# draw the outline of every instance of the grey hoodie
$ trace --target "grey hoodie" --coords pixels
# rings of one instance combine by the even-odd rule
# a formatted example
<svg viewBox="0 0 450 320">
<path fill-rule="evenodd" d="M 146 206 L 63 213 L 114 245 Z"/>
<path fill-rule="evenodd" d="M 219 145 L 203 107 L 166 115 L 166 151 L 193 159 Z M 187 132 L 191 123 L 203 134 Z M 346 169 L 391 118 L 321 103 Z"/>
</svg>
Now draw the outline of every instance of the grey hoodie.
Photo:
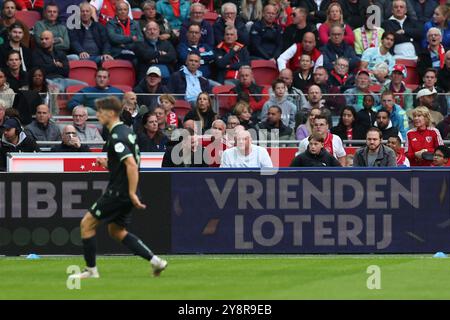
<svg viewBox="0 0 450 320">
<path fill-rule="evenodd" d="M 291 128 L 295 128 L 295 116 L 297 109 L 296 105 L 289 100 L 287 94 L 280 100 L 277 99 L 273 93 L 270 98 L 263 106 L 261 113 L 261 121 L 266 121 L 267 117 L 267 113 L 270 107 L 275 105 L 280 107 L 282 111 L 282 115 L 281 117 L 284 124 L 285 125 Z"/>
</svg>

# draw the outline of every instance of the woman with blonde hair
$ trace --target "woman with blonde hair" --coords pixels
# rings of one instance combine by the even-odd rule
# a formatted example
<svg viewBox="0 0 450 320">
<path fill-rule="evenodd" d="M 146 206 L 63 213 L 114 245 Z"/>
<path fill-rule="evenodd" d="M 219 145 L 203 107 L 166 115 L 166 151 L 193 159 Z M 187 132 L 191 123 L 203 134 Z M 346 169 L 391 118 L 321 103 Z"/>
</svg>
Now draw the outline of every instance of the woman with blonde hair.
<svg viewBox="0 0 450 320">
<path fill-rule="evenodd" d="M 431 20 L 425 23 L 424 28 L 424 34 L 423 39 L 421 44 L 423 48 L 427 48 L 429 44 L 426 37 L 428 30 L 434 27 L 438 28 L 441 32 L 442 36 L 442 44 L 447 51 L 450 47 L 450 25 L 449 19 L 450 9 L 448 5 L 440 5 L 435 8 L 434 13 Z"/>
<path fill-rule="evenodd" d="M 240 123 L 246 130 L 251 129 L 255 129 L 255 125 L 251 119 L 252 117 L 252 110 L 250 106 L 247 102 L 241 100 L 237 102 L 233 110 L 233 114 L 237 117 Z"/>
<path fill-rule="evenodd" d="M 410 162 L 411 166 L 431 166 L 432 162 L 432 154 L 430 157 L 430 153 L 433 153 L 437 146 L 443 145 L 443 141 L 439 131 L 436 128 L 432 127 L 431 115 L 428 108 L 423 106 L 419 106 L 412 111 L 414 128 L 407 132 L 406 146 L 407 152 L 406 154 Z"/>
<path fill-rule="evenodd" d="M 240 15 L 246 24 L 246 27 L 249 32 L 251 28 L 251 27 L 255 21 L 261 20 L 262 19 L 263 11 L 263 7 L 262 0 L 242 0 L 241 2 L 240 11 Z"/>
<path fill-rule="evenodd" d="M 297 127 L 296 132 L 296 139 L 298 140 L 302 140 L 307 137 L 311 135 L 313 129 L 313 125 L 314 119 L 317 116 L 321 114 L 321 109 L 318 107 L 314 107 L 309 111 L 308 118 L 305 124 L 302 124 Z"/>
<path fill-rule="evenodd" d="M 337 23 L 343 26 L 344 30 L 344 41 L 348 44 L 353 47 L 354 45 L 355 37 L 353 31 L 349 25 L 344 23 L 343 16 L 343 12 L 341 7 L 339 3 L 334 2 L 329 5 L 327 12 L 327 18 L 325 22 L 321 24 L 318 30 L 319 34 L 319 39 L 322 45 L 326 45 L 328 43 L 330 35 L 329 36 L 331 26 Z"/>
</svg>

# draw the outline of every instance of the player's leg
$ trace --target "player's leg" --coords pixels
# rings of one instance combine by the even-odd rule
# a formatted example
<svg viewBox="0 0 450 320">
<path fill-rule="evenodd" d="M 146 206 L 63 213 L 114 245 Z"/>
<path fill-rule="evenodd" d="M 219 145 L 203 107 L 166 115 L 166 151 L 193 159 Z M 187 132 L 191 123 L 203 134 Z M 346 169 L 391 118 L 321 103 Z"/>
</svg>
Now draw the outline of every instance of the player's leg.
<svg viewBox="0 0 450 320">
<path fill-rule="evenodd" d="M 82 273 L 77 275 L 72 276 L 84 279 L 85 278 L 99 278 L 99 274 L 96 265 L 96 229 L 101 222 L 93 216 L 90 212 L 87 212 L 81 221 L 80 227 L 81 231 L 81 236 L 83 247 L 84 257 L 86 264 L 86 269 Z"/>
<path fill-rule="evenodd" d="M 117 241 L 123 244 L 131 251 L 135 254 L 149 261 L 150 261 L 153 271 L 154 276 L 159 276 L 162 271 L 167 267 L 167 261 L 164 260 L 155 255 L 143 242 L 143 241 L 133 234 L 127 231 L 126 228 L 115 223 L 110 223 L 108 226 L 108 230 L 111 237 Z"/>
</svg>

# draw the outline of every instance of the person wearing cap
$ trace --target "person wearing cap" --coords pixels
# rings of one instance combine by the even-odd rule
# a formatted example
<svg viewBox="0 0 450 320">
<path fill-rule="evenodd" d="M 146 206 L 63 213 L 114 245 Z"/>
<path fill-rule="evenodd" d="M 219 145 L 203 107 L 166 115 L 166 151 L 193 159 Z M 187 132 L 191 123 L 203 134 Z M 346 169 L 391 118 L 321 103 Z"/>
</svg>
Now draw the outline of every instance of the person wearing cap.
<svg viewBox="0 0 450 320">
<path fill-rule="evenodd" d="M 407 111 L 413 109 L 413 99 L 412 90 L 406 87 L 404 80 L 406 77 L 406 73 L 407 71 L 405 66 L 400 64 L 396 64 L 392 70 L 391 75 L 391 80 L 386 83 L 381 90 L 381 93 L 388 90 L 394 93 L 395 103 Z"/>
<path fill-rule="evenodd" d="M 145 78 L 147 69 L 152 66 L 157 66 L 160 70 L 163 79 L 167 79 L 170 77 L 170 73 L 173 71 L 173 67 L 177 60 L 177 55 L 175 49 L 170 41 L 160 39 L 160 27 L 156 21 L 149 21 L 144 28 L 144 41 L 135 43 L 135 52 L 138 59 L 139 67 L 137 71 L 139 81 Z"/>
<path fill-rule="evenodd" d="M 2 137 L 0 141 L 0 171 L 6 171 L 6 161 L 7 153 L 14 152 L 39 152 L 40 150 L 34 139 L 26 134 L 22 129 L 20 122 L 17 118 L 10 118 L 4 121 L 3 126 L 4 131 Z"/>
<path fill-rule="evenodd" d="M 447 166 L 449 165 L 450 153 L 450 149 L 443 145 L 442 146 L 438 146 L 434 151 L 433 155 L 433 159 L 432 166 L 435 167 L 440 167 Z"/>
<path fill-rule="evenodd" d="M 445 91 L 436 85 L 438 72 L 435 68 L 427 68 L 422 79 L 423 84 L 414 90 L 412 94 L 417 94 L 420 90 L 426 88 L 432 91 L 435 89 L 438 95 L 433 101 L 433 110 L 439 111 L 441 113 L 445 116 L 448 112 L 448 105 L 446 96 Z M 419 105 L 417 99 L 414 99 L 414 107 L 417 107 Z"/>
<path fill-rule="evenodd" d="M 75 106 L 82 105 L 86 107 L 88 111 L 88 114 L 92 116 L 96 115 L 96 111 L 95 100 L 104 96 L 108 95 L 112 95 L 118 97 L 119 99 L 123 96 L 123 91 L 115 87 L 109 85 L 110 79 L 109 71 L 100 67 L 96 72 L 95 79 L 96 85 L 91 87 L 87 87 L 83 88 L 76 93 L 68 102 L 67 107 L 71 111 Z"/>
<path fill-rule="evenodd" d="M 383 109 L 387 110 L 390 114 L 390 120 L 392 121 L 392 125 L 398 129 L 401 134 L 403 140 L 407 139 L 406 138 L 406 134 L 408 130 L 409 126 L 408 122 L 408 118 L 405 111 L 397 104 L 396 104 L 394 99 L 394 95 L 391 91 L 387 90 L 381 94 L 381 104 L 374 109 L 377 111 Z"/>
<path fill-rule="evenodd" d="M 419 90 L 417 94 L 416 98 L 418 101 L 418 105 L 421 106 L 428 108 L 430 114 L 432 127 L 433 126 L 437 126 L 437 124 L 444 120 L 444 117 L 440 112 L 433 110 L 433 104 L 437 97 L 437 92 L 433 87 L 433 91 L 427 88 L 422 88 L 424 89 Z M 412 120 L 413 120 L 413 111 L 416 109 L 412 109 L 407 112 L 408 117 Z"/>
<path fill-rule="evenodd" d="M 158 94 L 169 93 L 169 89 L 164 85 L 163 86 L 162 81 L 161 72 L 158 66 L 152 66 L 147 69 L 146 77 L 139 82 L 134 88 L 133 90 L 137 95 L 137 101 L 138 105 L 146 105 L 149 111 L 153 111 L 156 106 L 158 106 Z"/>
<path fill-rule="evenodd" d="M 356 76 L 355 87 L 346 90 L 344 93 L 346 101 L 346 105 L 354 107 L 357 112 L 358 112 L 364 108 L 363 104 L 364 96 L 369 94 L 373 96 L 376 105 L 379 101 L 378 96 L 373 93 L 370 89 L 371 82 L 370 75 L 369 71 L 365 69 L 362 69 L 357 72 Z"/>
<path fill-rule="evenodd" d="M 420 51 L 418 55 L 416 71 L 417 70 L 420 78 L 422 78 L 427 68 L 433 68 L 437 70 L 444 68 L 445 58 L 445 54 L 446 52 L 444 47 L 442 44 L 442 33 L 440 29 L 435 27 L 433 27 L 428 30 L 426 35 L 428 42 L 428 46 Z"/>
<path fill-rule="evenodd" d="M 381 45 L 378 47 L 371 47 L 366 49 L 362 54 L 360 68 L 369 70 L 373 74 L 372 80 L 380 83 L 384 83 L 386 78 L 389 74 L 389 70 L 393 69 L 395 64 L 395 60 L 390 51 L 394 44 L 395 38 L 395 34 L 392 32 L 384 32 L 381 38 Z M 387 72 L 384 70 L 380 70 L 379 67 L 381 63 L 386 63 L 388 68 Z"/>
<path fill-rule="evenodd" d="M 52 147 L 50 152 L 90 152 L 88 145 L 81 144 L 81 140 L 78 136 L 77 131 L 73 125 L 66 125 L 63 129 L 62 136 L 62 140 L 61 144 Z"/>
<path fill-rule="evenodd" d="M 406 144 L 407 156 L 412 166 L 430 166 L 432 162 L 432 159 L 428 159 L 424 157 L 427 153 L 432 152 L 439 146 L 444 144 L 440 133 L 436 128 L 432 127 L 431 116 L 428 108 L 422 106 L 414 109 L 412 113 L 413 118 L 414 128 L 408 131 L 407 134 Z"/>
<path fill-rule="evenodd" d="M 360 59 L 356 54 L 354 50 L 351 46 L 344 42 L 344 31 L 343 27 L 339 24 L 334 24 L 330 29 L 330 39 L 327 44 L 322 47 L 321 51 L 323 55 L 323 65 L 330 73 L 334 66 L 333 62 L 334 63 L 337 58 L 343 56 L 349 60 L 349 70 L 352 71 L 356 68 L 360 61 Z"/>
<path fill-rule="evenodd" d="M 407 15 L 407 5 L 405 0 L 394 0 L 392 3 L 392 15 L 389 19 L 384 21 L 381 26 L 386 31 L 390 31 L 395 33 L 395 41 L 394 52 L 395 58 L 415 59 L 417 55 L 416 48 L 419 48 L 422 37 L 422 25 L 418 24 L 416 20 Z"/>
</svg>

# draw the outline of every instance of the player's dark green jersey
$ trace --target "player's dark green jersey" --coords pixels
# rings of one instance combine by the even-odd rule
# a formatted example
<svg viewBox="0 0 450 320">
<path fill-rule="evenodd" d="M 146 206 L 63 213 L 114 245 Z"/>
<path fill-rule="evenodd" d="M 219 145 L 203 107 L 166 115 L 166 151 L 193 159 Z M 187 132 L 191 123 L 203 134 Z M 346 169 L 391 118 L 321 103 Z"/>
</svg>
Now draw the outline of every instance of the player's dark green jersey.
<svg viewBox="0 0 450 320">
<path fill-rule="evenodd" d="M 136 143 L 136 136 L 129 127 L 120 122 L 117 122 L 110 131 L 110 135 L 106 145 L 106 149 L 108 157 L 108 167 L 110 174 L 110 180 L 107 188 L 117 195 L 128 195 L 128 181 L 126 169 L 124 162 L 126 158 L 133 156 L 139 168 L 140 160 L 140 154 L 138 145 Z"/>
</svg>

